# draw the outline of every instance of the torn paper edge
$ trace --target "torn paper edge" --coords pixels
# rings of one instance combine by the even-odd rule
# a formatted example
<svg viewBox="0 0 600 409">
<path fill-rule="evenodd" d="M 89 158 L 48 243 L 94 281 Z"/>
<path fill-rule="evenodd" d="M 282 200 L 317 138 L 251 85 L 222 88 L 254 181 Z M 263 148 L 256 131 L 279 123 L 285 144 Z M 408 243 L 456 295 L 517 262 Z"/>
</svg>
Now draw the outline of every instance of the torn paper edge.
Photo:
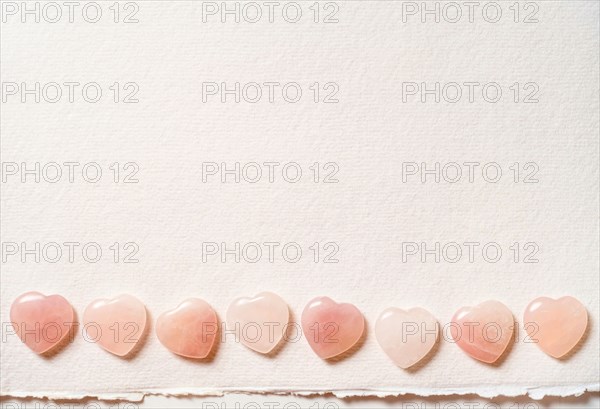
<svg viewBox="0 0 600 409">
<path fill-rule="evenodd" d="M 175 388 L 163 389 L 144 389 L 137 391 L 115 392 L 24 392 L 18 391 L 0 392 L 0 397 L 27 399 L 71 400 L 94 399 L 109 401 L 118 401 L 141 402 L 146 396 L 157 395 L 176 397 L 198 397 L 221 396 L 234 393 L 251 394 L 266 394 L 303 396 L 332 395 L 340 399 L 356 397 L 371 397 L 375 398 L 398 397 L 404 395 L 413 395 L 419 397 L 460 395 L 477 395 L 482 398 L 494 398 L 498 396 L 515 397 L 527 396 L 534 400 L 540 400 L 547 396 L 558 397 L 580 396 L 587 392 L 600 392 L 600 382 L 588 384 L 576 385 L 542 386 L 493 385 L 457 388 L 409 388 L 357 389 L 312 389 L 276 388 Z"/>
</svg>

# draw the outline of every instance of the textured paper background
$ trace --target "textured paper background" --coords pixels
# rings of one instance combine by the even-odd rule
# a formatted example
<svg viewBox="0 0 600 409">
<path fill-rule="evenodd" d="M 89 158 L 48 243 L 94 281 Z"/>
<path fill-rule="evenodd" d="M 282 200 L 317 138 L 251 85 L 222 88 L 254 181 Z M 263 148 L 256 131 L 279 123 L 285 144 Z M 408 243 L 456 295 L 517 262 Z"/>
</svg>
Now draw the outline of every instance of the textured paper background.
<svg viewBox="0 0 600 409">
<path fill-rule="evenodd" d="M 130 361 L 113 357 L 80 338 L 50 359 L 34 356 L 13 336 L 2 343 L 1 394 L 20 396 L 80 397 L 87 396 L 139 398 L 143 392 L 206 393 L 225 391 L 308 392 L 332 391 L 339 395 L 444 394 L 448 393 L 567 395 L 598 389 L 599 356 L 598 301 L 598 4 L 594 2 L 540 2 L 539 24 L 489 23 L 432 24 L 402 23 L 400 2 L 340 2 L 339 24 L 323 25 L 309 23 L 201 24 L 201 7 L 190 2 L 140 2 L 139 24 L 2 24 L 2 81 L 103 83 L 134 81 L 140 85 L 139 104 L 20 103 L 15 98 L 2 105 L 2 162 L 99 162 L 107 173 L 100 183 L 20 183 L 12 179 L 2 185 L 2 242 L 100 242 L 105 249 L 112 243 L 134 241 L 140 245 L 139 264 L 112 264 L 108 255 L 100 263 L 22 263 L 13 257 L 2 265 L 1 322 L 7 322 L 10 302 L 29 289 L 65 295 L 80 315 L 91 300 L 130 292 L 145 302 L 152 318 L 191 296 L 205 298 L 222 316 L 233 298 L 271 289 L 287 300 L 296 320 L 307 301 L 318 294 L 357 304 L 370 327 L 364 346 L 348 359 L 331 365 L 316 358 L 304 340 L 284 347 L 274 359 L 262 357 L 231 341 L 221 344 L 213 361 L 200 363 L 179 359 L 163 348 L 151 332 L 143 349 Z M 371 329 L 379 313 L 388 306 L 428 308 L 444 325 L 460 306 L 495 298 L 507 304 L 519 321 L 526 303 L 539 295 L 560 296 L 569 294 L 577 297 L 589 308 L 591 327 L 582 349 L 567 361 L 552 360 L 531 344 L 517 343 L 500 366 L 490 367 L 469 359 L 454 345 L 444 341 L 428 364 L 416 372 L 396 368 L 377 346 Z M 201 84 L 205 81 L 294 81 L 304 84 L 333 81 L 340 85 L 339 104 L 287 103 L 201 103 Z M 202 184 L 201 163 L 206 162 L 299 162 L 306 171 L 312 162 L 336 162 L 340 168 L 338 184 L 315 184 L 307 177 L 298 183 Z M 505 90 L 515 82 L 538 82 L 540 91 L 538 104 L 515 104 L 507 98 L 498 103 L 401 103 L 402 81 L 502 83 Z M 506 170 L 511 163 L 537 162 L 539 184 L 513 184 L 508 173 L 499 183 L 402 183 L 401 162 L 498 162 Z M 299 242 L 307 252 L 299 263 L 202 263 L 201 242 Z M 499 242 L 506 254 L 500 262 L 402 263 L 401 242 Z M 139 163 L 139 184 L 111 184 L 108 163 Z M 540 245 L 539 264 L 514 263 L 510 260 L 509 245 L 533 241 Z M 313 263 L 307 246 L 331 241 L 339 244 L 338 264 Z"/>
</svg>

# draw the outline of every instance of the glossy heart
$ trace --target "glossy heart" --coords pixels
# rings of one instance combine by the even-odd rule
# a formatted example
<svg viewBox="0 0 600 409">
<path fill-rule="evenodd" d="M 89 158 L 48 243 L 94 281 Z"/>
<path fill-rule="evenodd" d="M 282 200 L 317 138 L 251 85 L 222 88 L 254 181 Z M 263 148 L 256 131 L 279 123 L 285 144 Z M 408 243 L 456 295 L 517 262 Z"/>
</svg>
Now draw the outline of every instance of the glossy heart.
<svg viewBox="0 0 600 409">
<path fill-rule="evenodd" d="M 437 320 L 432 314 L 421 308 L 416 308 L 405 310 L 394 308 L 387 308 L 380 316 L 375 325 L 375 335 L 380 346 L 396 365 L 405 369 L 414 365 L 423 359 L 431 350 L 437 342 L 439 327 Z"/>
<path fill-rule="evenodd" d="M 514 333 L 514 319 L 510 310 L 501 302 L 490 300 L 473 307 L 464 307 L 457 311 L 452 320 L 450 331 L 452 337 L 460 348 L 472 357 L 486 363 L 493 363 L 499 359 L 506 349 Z"/>
<path fill-rule="evenodd" d="M 159 316 L 156 325 L 156 333 L 158 338 L 163 345 L 172 352 L 179 355 L 191 358 L 204 358 L 209 355 L 215 341 L 218 329 L 217 316 L 215 312 L 208 303 L 200 299 L 192 298 L 183 302 L 175 309 L 168 311 Z"/>
<path fill-rule="evenodd" d="M 362 313 L 352 304 L 339 304 L 327 297 L 317 297 L 308 303 L 303 312 L 301 317 L 302 329 L 309 344 L 315 353 L 323 359 L 327 359 L 332 358 L 345 352 L 354 346 L 360 339 L 364 331 L 365 323 Z"/>
<path fill-rule="evenodd" d="M 59 295 L 46 296 L 37 292 L 29 292 L 21 295 L 13 302 L 10 312 L 10 318 L 13 326 L 21 341 L 36 353 L 41 354 L 49 351 L 61 342 L 69 333 L 74 323 L 74 312 L 72 307 L 66 299 Z"/>
<path fill-rule="evenodd" d="M 284 300 L 276 294 L 268 292 L 263 292 L 251 298 L 240 298 L 235 300 L 230 306 L 227 312 L 227 322 L 230 329 L 235 329 L 236 335 L 238 340 L 247 347 L 260 353 L 266 354 L 272 351 L 282 340 L 288 325 L 290 315 L 288 306 Z"/>
<path fill-rule="evenodd" d="M 553 357 L 558 358 L 562 357 L 572 350 L 579 342 L 585 333 L 588 322 L 588 316 L 587 311 L 583 304 L 573 297 L 568 296 L 556 299 L 546 297 L 540 297 L 532 301 L 527 307 L 524 314 L 524 326 L 531 339 L 531 342 L 535 342 L 544 352 Z"/>
<path fill-rule="evenodd" d="M 109 300 L 103 299 L 92 302 L 84 311 L 83 319 L 88 341 L 97 343 L 106 350 L 118 356 L 126 356 L 132 351 L 143 335 L 146 327 L 147 313 L 144 304 L 133 296 L 124 294 Z"/>
</svg>

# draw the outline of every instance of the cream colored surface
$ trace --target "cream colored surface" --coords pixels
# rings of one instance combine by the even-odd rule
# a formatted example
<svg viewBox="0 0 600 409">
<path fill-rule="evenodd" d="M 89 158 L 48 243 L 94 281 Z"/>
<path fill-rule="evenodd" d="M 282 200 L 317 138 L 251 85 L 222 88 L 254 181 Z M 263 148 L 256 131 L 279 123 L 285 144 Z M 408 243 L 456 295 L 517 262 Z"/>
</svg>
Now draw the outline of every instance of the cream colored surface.
<svg viewBox="0 0 600 409">
<path fill-rule="evenodd" d="M 488 408 L 508 409 L 517 407 L 532 409 L 555 409 L 596 408 L 600 407 L 600 396 L 596 393 L 589 393 L 579 397 L 547 397 L 541 400 L 534 400 L 524 397 L 513 398 L 499 397 L 492 399 L 485 399 L 475 396 L 422 397 L 408 396 L 382 398 L 357 398 L 341 399 L 329 396 L 300 397 L 296 396 L 258 395 L 231 394 L 221 397 L 183 397 L 149 396 L 142 402 L 126 408 L 131 409 L 141 408 L 146 409 L 183 408 L 222 409 L 226 408 L 245 409 L 268 409 L 315 408 L 331 409 L 346 408 L 369 409 L 373 408 L 416 409 L 455 409 Z M 43 408 L 45 404 L 54 409 L 69 408 L 68 404 L 58 407 L 36 400 L 0 399 L 6 407 L 9 403 L 29 406 L 18 407 L 21 409 L 36 409 Z M 77 403 L 82 407 L 86 404 L 93 405 L 97 408 L 114 408 L 115 402 L 108 403 L 91 400 Z M 122 407 L 127 404 L 121 403 Z"/>
<path fill-rule="evenodd" d="M 599 313 L 598 294 L 598 3 L 589 1 L 539 1 L 539 24 L 514 23 L 508 10 L 501 22 L 420 23 L 419 15 L 403 24 L 400 2 L 340 2 L 339 24 L 312 24 L 310 14 L 299 23 L 203 23 L 199 3 L 176 1 L 139 2 L 138 24 L 116 25 L 107 18 L 98 23 L 1 23 L 2 82 L 99 82 L 106 96 L 101 103 L 20 103 L 18 96 L 1 105 L 2 162 L 98 162 L 105 172 L 101 182 L 20 183 L 18 176 L 1 185 L 1 234 L 3 243 L 98 242 L 105 252 L 100 261 L 25 262 L 14 256 L 1 266 L 0 318 L 6 323 L 11 301 L 27 290 L 62 294 L 71 302 L 79 318 L 92 300 L 122 293 L 133 294 L 147 305 L 150 321 L 187 298 L 200 297 L 213 306 L 222 322 L 229 303 L 241 295 L 271 291 L 286 299 L 295 323 L 307 302 L 320 294 L 355 304 L 366 317 L 367 335 L 363 346 L 350 358 L 331 365 L 315 356 L 304 339 L 284 345 L 275 359 L 248 351 L 228 337 L 209 364 L 180 359 L 162 347 L 151 331 L 136 357 L 125 361 L 84 341 L 80 330 L 73 343 L 50 359 L 38 358 L 13 335 L 1 344 L 0 389 L 3 395 L 69 397 L 95 396 L 139 399 L 146 393 L 200 394 L 239 390 L 308 393 L 332 391 L 339 395 L 370 395 L 478 393 L 482 395 L 571 395 L 598 388 Z M 529 302 L 539 296 L 577 296 L 591 314 L 588 335 L 569 360 L 555 360 L 524 341 L 524 329 L 501 365 L 490 367 L 467 357 L 456 345 L 441 339 L 436 356 L 417 372 L 402 371 L 381 352 L 372 331 L 379 313 L 390 306 L 423 306 L 438 318 L 442 329 L 458 308 L 490 299 L 502 300 L 519 320 Z M 202 82 L 298 82 L 306 93 L 301 103 L 220 103 L 218 97 L 202 104 Z M 498 82 L 506 93 L 500 103 L 477 102 L 402 102 L 402 82 Z M 261 163 L 271 161 L 300 163 L 305 175 L 301 181 L 220 183 L 218 175 L 202 183 L 202 162 Z M 470 162 L 499 163 L 505 172 L 498 183 L 464 179 L 459 183 L 421 183 L 418 175 L 403 183 L 402 163 Z M 221 263 L 218 256 L 203 262 L 201 242 L 233 243 L 298 242 L 304 250 L 301 260 L 291 264 L 278 255 L 275 261 Z M 472 264 L 465 253 L 460 262 L 420 262 L 418 255 L 403 263 L 402 243 L 463 242 L 500 243 L 504 256 L 495 264 L 482 260 L 480 251 Z M 112 183 L 111 163 L 137 162 L 139 184 Z M 112 83 L 138 82 L 138 104 L 112 103 Z M 338 83 L 338 104 L 313 103 L 310 84 Z M 540 103 L 513 103 L 511 84 L 538 83 Z M 314 183 L 309 165 L 336 162 L 338 183 Z M 514 183 L 511 164 L 538 163 L 537 184 Z M 139 264 L 123 263 L 123 243 L 137 242 Z M 539 263 L 523 263 L 525 242 L 537 242 Z M 325 242 L 338 243 L 337 263 L 323 263 Z M 110 246 L 120 242 L 122 262 L 114 263 Z M 522 247 L 518 264 L 513 261 L 513 242 Z M 314 263 L 313 243 L 320 243 L 320 262 Z"/>
</svg>

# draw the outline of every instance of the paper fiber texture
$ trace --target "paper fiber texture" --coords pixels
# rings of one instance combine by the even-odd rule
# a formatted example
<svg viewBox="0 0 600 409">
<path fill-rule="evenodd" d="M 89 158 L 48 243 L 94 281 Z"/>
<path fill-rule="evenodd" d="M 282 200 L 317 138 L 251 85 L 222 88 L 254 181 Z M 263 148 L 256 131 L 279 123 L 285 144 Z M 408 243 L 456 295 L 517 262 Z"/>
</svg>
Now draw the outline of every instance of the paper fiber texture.
<svg viewBox="0 0 600 409">
<path fill-rule="evenodd" d="M 446 3 L 426 2 L 437 15 L 427 15 L 422 2 L 376 1 L 302 2 L 276 8 L 270 23 L 267 6 L 261 6 L 261 18 L 241 2 L 239 20 L 221 12 L 222 2 L 141 1 L 118 5 L 118 16 L 110 3 L 98 2 L 102 15 L 94 24 L 96 7 L 75 9 L 72 24 L 66 7 L 59 22 L 50 8 L 37 22 L 22 19 L 22 10 L 4 9 L 1 36 L 3 97 L 1 126 L 3 259 L 1 277 L 1 395 L 64 398 L 94 397 L 139 399 L 145 394 L 217 394 L 229 391 L 382 396 L 403 394 L 576 395 L 599 387 L 598 131 L 599 50 L 598 3 L 587 1 L 540 1 L 529 3 L 481 3 L 470 17 L 468 4 L 458 2 L 461 19 Z M 129 293 L 146 303 L 151 324 L 163 312 L 194 296 L 210 302 L 222 321 L 231 300 L 269 290 L 287 300 L 295 323 L 307 302 L 319 294 L 356 305 L 366 317 L 368 332 L 363 344 L 353 355 L 334 363 L 319 360 L 302 337 L 283 346 L 275 357 L 260 356 L 227 337 L 210 360 L 197 362 L 176 357 L 160 345 L 151 326 L 143 347 L 129 360 L 113 356 L 83 338 L 80 326 L 73 342 L 49 358 L 34 355 L 6 327 L 11 301 L 28 290 L 66 296 L 80 317 L 91 300 Z M 443 329 L 457 309 L 491 299 L 507 304 L 519 324 L 518 338 L 499 365 L 484 365 L 471 359 L 445 337 L 425 364 L 409 372 L 396 367 L 378 346 L 372 330 L 379 314 L 388 307 L 424 307 L 437 317 Z M 525 339 L 521 316 L 528 302 L 539 296 L 575 296 L 589 309 L 589 331 L 577 352 L 565 360 L 555 360 Z"/>
</svg>

